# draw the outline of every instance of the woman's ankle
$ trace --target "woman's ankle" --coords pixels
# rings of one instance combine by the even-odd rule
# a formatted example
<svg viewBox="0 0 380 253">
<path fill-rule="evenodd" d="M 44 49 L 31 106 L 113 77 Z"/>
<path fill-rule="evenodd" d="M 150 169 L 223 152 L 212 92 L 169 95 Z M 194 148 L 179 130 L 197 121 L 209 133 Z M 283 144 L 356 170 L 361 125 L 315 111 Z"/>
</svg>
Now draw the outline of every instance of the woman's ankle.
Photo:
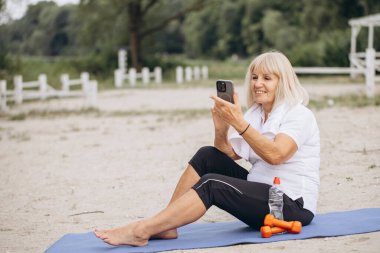
<svg viewBox="0 0 380 253">
<path fill-rule="evenodd" d="M 137 237 L 143 240 L 149 240 L 152 235 L 149 233 L 144 221 L 137 221 L 134 229 L 134 233 L 136 236 Z"/>
</svg>

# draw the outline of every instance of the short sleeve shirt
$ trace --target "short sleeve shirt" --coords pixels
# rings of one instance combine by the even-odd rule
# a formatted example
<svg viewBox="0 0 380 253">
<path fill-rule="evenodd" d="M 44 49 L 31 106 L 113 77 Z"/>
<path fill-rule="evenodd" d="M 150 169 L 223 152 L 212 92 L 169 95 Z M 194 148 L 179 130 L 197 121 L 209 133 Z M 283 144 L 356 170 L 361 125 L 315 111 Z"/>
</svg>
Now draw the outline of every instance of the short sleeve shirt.
<svg viewBox="0 0 380 253">
<path fill-rule="evenodd" d="M 273 140 L 277 134 L 282 133 L 287 135 L 294 140 L 298 148 L 295 154 L 288 160 L 282 164 L 278 165 L 271 165 L 258 156 L 243 138 L 235 131 L 232 132 L 229 139 L 235 152 L 241 157 L 250 162 L 252 166 L 247 178 L 248 181 L 264 183 L 272 185 L 274 177 L 280 177 L 281 183 L 279 188 L 293 200 L 302 197 L 304 202 L 304 208 L 316 214 L 319 186 L 320 144 L 319 128 L 313 113 L 307 108 L 301 104 L 290 107 L 284 104 L 278 106 L 269 114 L 266 122 L 264 122 L 264 112 L 260 105 L 255 104 L 245 113 L 244 117 L 257 131 L 270 140 Z"/>
</svg>

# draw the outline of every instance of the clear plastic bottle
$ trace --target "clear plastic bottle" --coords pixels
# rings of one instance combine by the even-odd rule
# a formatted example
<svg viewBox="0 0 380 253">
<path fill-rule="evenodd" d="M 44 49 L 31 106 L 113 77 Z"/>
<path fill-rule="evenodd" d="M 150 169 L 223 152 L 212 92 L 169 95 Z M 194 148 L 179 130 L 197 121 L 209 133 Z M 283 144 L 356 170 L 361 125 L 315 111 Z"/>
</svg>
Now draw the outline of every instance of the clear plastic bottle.
<svg viewBox="0 0 380 253">
<path fill-rule="evenodd" d="M 276 177 L 274 179 L 273 185 L 269 190 L 269 198 L 268 203 L 270 211 L 270 215 L 271 213 L 275 218 L 283 220 L 283 193 L 279 188 L 280 182 L 280 178 Z"/>
</svg>

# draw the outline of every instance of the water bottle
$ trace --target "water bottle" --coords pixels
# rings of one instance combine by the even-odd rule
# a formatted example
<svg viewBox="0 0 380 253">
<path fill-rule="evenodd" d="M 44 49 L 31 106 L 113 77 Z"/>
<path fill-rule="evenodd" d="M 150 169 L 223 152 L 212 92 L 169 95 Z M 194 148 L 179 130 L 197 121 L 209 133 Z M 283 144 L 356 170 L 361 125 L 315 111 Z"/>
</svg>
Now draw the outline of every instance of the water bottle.
<svg viewBox="0 0 380 253">
<path fill-rule="evenodd" d="M 276 177 L 274 179 L 273 185 L 269 190 L 269 198 L 268 203 L 270 211 L 270 215 L 271 213 L 275 218 L 283 220 L 283 193 L 279 188 L 280 182 L 280 178 Z"/>
</svg>

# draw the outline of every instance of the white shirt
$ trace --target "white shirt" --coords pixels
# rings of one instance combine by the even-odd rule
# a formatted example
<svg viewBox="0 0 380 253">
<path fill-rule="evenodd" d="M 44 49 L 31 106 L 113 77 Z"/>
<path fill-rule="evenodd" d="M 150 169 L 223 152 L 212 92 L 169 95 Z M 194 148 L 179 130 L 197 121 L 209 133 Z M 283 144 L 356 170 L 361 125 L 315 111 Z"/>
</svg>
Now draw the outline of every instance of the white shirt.
<svg viewBox="0 0 380 253">
<path fill-rule="evenodd" d="M 252 167 L 248 175 L 247 180 L 272 185 L 274 177 L 279 177 L 281 181 L 280 188 L 287 196 L 294 200 L 298 198 L 302 197 L 304 202 L 304 208 L 316 214 L 319 186 L 320 146 L 319 131 L 316 120 L 312 112 L 301 103 L 291 108 L 284 104 L 278 106 L 269 114 L 266 122 L 264 124 L 264 113 L 261 105 L 254 105 L 245 113 L 244 118 L 261 134 L 272 141 L 278 133 L 284 133 L 293 139 L 297 145 L 298 149 L 294 155 L 289 160 L 282 164 L 278 165 L 271 165 L 258 156 L 243 138 L 234 130 L 229 138 L 233 148 L 238 155 L 251 163 Z"/>
</svg>

